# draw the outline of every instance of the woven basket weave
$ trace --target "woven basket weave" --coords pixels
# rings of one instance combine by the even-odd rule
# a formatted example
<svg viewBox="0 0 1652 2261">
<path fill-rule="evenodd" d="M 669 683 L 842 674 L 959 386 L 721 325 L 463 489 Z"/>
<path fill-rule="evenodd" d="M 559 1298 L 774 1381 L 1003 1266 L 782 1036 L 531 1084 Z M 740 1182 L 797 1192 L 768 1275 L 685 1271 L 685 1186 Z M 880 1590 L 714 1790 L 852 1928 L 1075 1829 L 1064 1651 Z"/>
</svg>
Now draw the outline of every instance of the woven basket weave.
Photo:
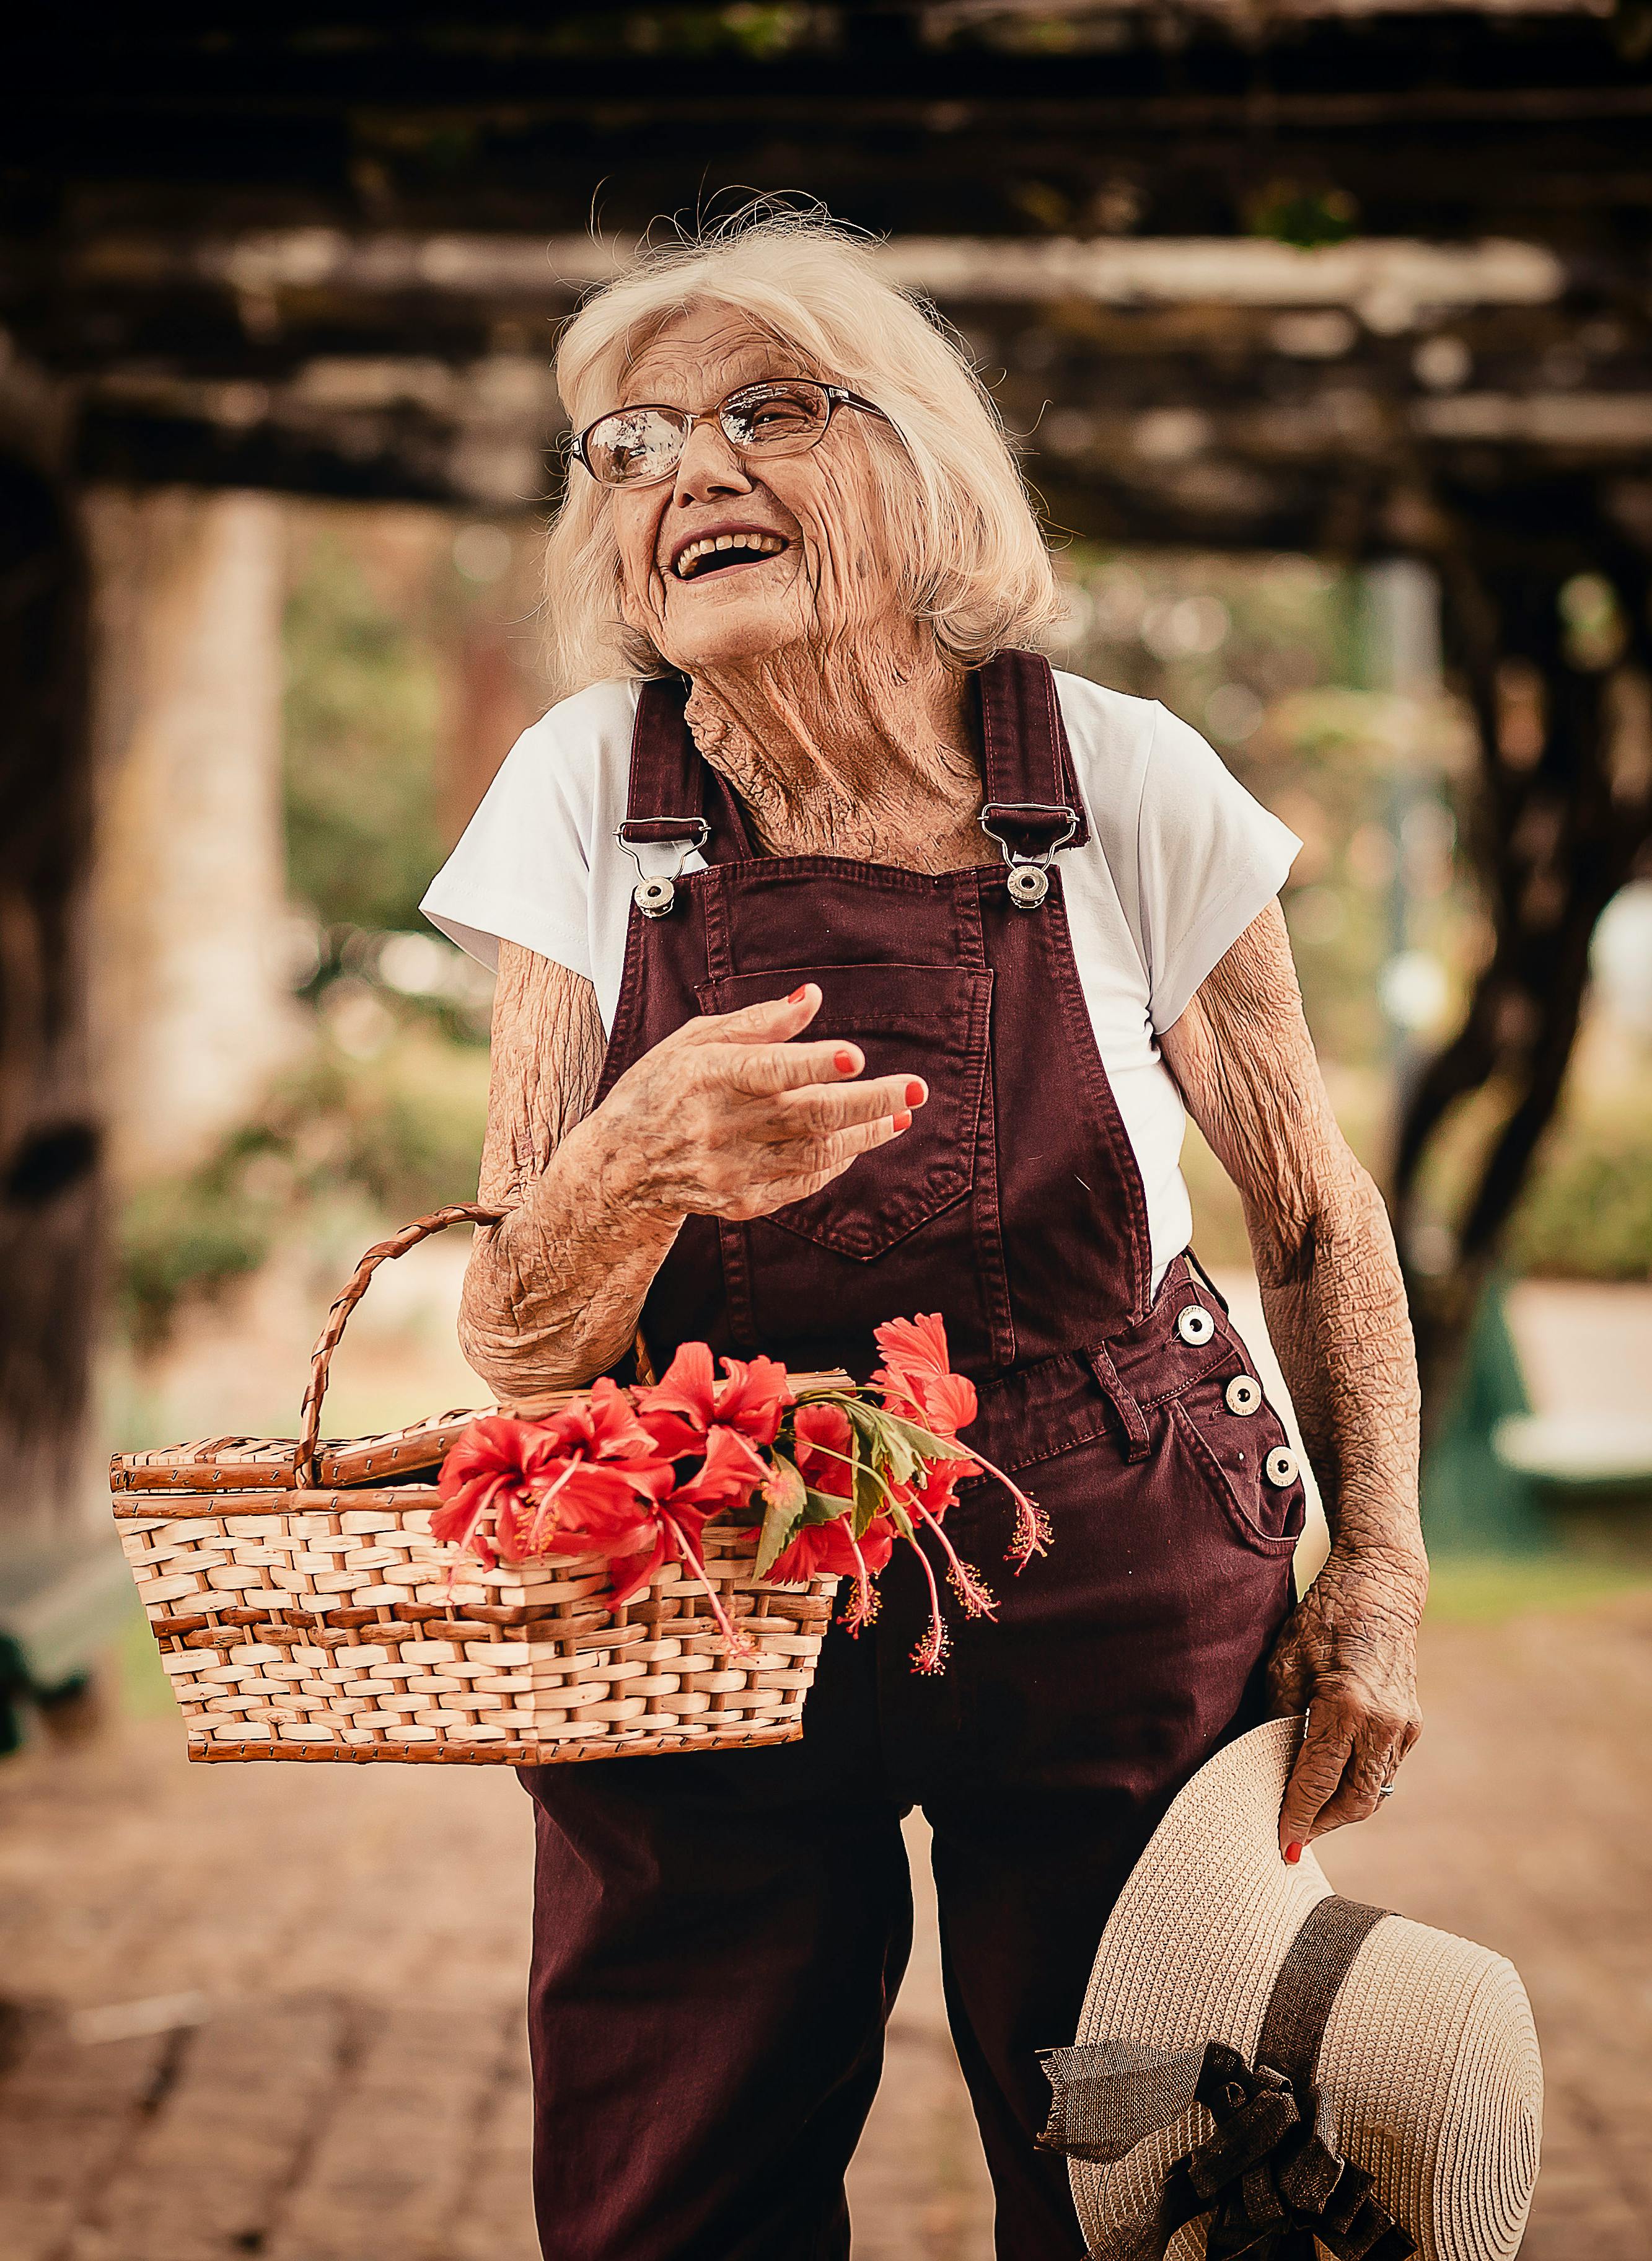
<svg viewBox="0 0 1652 2261">
<path fill-rule="evenodd" d="M 334 1305 L 315 1351 L 298 1439 L 216 1439 L 113 1460 L 111 1486 L 125 1550 L 186 1722 L 191 1759 L 533 1763 L 778 1742 L 797 1738 L 838 1581 L 783 1588 L 753 1579 L 749 1540 L 714 1520 L 704 1531 L 704 1567 L 728 1614 L 756 1645 L 753 1656 L 729 1654 L 697 1577 L 672 1561 L 616 1611 L 609 1562 L 587 1554 L 490 1569 L 429 1535 L 440 1459 L 473 1416 L 461 1411 L 385 1436 L 323 1445 L 318 1432 L 331 1356 L 376 1266 L 454 1223 L 496 1223 L 500 1212 L 466 1203 L 435 1212 L 369 1251 Z M 518 1410 L 544 1413 L 567 1395 Z"/>
</svg>

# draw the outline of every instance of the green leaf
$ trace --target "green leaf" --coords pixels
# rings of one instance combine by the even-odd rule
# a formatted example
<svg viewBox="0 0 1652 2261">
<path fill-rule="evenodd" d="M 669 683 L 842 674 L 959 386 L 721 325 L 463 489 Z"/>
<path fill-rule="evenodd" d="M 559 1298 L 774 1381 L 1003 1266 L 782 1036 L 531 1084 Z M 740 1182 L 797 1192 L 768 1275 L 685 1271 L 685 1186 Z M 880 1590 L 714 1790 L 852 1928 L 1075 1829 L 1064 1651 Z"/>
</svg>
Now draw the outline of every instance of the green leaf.
<svg viewBox="0 0 1652 2261">
<path fill-rule="evenodd" d="M 857 1540 L 863 1537 L 871 1524 L 889 1505 L 887 1487 L 873 1468 L 863 1464 L 857 1473 L 855 1491 L 853 1534 Z"/>
<path fill-rule="evenodd" d="M 895 1432 L 883 1410 L 864 1402 L 849 1411 L 858 1451 L 875 1466 L 886 1469 L 897 1482 L 907 1481 L 915 1470 L 915 1461 L 906 1441 Z"/>
<path fill-rule="evenodd" d="M 802 1523 L 809 1496 L 799 1472 L 791 1462 L 776 1454 L 772 1472 L 762 1489 L 765 1509 L 754 1562 L 754 1576 L 763 1576 L 784 1552 Z"/>
<path fill-rule="evenodd" d="M 904 1418 L 881 1411 L 877 1418 L 898 1435 L 919 1457 L 926 1461 L 940 1459 L 955 1459 L 962 1454 L 967 1456 L 967 1450 L 954 1440 L 939 1437 Z"/>
<path fill-rule="evenodd" d="M 804 1526 L 818 1525 L 840 1518 L 849 1512 L 851 1503 L 842 1496 L 825 1493 L 811 1489 L 806 1493 L 806 1507 L 802 1520 Z"/>
</svg>

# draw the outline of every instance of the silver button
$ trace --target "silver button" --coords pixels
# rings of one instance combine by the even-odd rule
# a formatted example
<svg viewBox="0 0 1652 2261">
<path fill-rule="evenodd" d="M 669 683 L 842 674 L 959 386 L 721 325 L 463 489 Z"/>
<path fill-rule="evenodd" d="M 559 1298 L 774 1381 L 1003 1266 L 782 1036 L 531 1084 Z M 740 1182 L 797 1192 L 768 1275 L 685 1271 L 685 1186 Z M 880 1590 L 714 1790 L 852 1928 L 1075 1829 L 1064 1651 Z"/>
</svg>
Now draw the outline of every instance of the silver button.
<svg viewBox="0 0 1652 2261">
<path fill-rule="evenodd" d="M 1230 1379 L 1225 1391 L 1225 1401 L 1229 1410 L 1235 1415 L 1250 1416 L 1257 1411 L 1262 1403 L 1262 1391 L 1258 1381 L 1248 1375 L 1238 1375 Z"/>
<path fill-rule="evenodd" d="M 1193 1304 L 1184 1308 L 1178 1315 L 1176 1324 L 1177 1334 L 1185 1344 L 1197 1346 L 1208 1342 L 1215 1332 L 1215 1323 L 1210 1312 L 1200 1304 Z"/>
<path fill-rule="evenodd" d="M 669 878 L 656 877 L 641 880 L 633 890 L 633 900 L 644 917 L 658 918 L 667 915 L 674 905 L 675 891 L 673 881 Z"/>
<path fill-rule="evenodd" d="M 1012 902 L 1018 907 L 1026 908 L 1037 908 L 1044 901 L 1050 891 L 1048 872 L 1040 865 L 1020 864 L 1012 866 L 1006 887 Z"/>
<path fill-rule="evenodd" d="M 1285 1489 L 1295 1482 L 1298 1472 L 1298 1464 L 1295 1454 L 1289 1447 L 1281 1446 L 1270 1451 L 1264 1461 L 1263 1470 L 1267 1481 L 1275 1488 Z"/>
</svg>

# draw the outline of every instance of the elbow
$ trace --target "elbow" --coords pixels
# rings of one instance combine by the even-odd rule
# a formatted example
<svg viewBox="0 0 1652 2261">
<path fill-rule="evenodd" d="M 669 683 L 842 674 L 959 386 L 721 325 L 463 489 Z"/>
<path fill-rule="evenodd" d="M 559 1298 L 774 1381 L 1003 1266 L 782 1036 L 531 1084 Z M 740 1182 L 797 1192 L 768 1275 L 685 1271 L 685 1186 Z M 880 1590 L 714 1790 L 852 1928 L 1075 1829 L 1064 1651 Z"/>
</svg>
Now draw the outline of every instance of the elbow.
<svg viewBox="0 0 1652 2261">
<path fill-rule="evenodd" d="M 471 1300 L 468 1291 L 461 1304 L 457 1331 L 459 1348 L 466 1363 L 484 1382 L 497 1399 L 506 1400 L 519 1390 L 519 1382 L 511 1360 L 516 1342 L 501 1330 L 491 1315 L 483 1315 Z"/>
<path fill-rule="evenodd" d="M 463 1280 L 457 1324 L 458 1344 L 464 1360 L 502 1400 L 525 1393 L 524 1341 L 513 1306 L 495 1264 L 488 1262 L 480 1237 Z"/>
<path fill-rule="evenodd" d="M 513 1292 L 513 1276 L 508 1264 L 481 1262 L 474 1255 L 461 1292 L 457 1330 L 461 1355 L 503 1403 L 522 1402 L 558 1389 L 583 1388 L 604 1369 L 606 1361 L 587 1360 L 576 1329 L 569 1326 L 567 1314 L 549 1314 L 545 1321 L 531 1315 L 524 1298 Z"/>
<path fill-rule="evenodd" d="M 1392 1255 L 1392 1237 L 1382 1194 L 1370 1173 L 1346 1146 L 1308 1181 L 1295 1189 L 1293 1197 L 1248 1202 L 1248 1224 L 1258 1278 L 1264 1285 L 1286 1288 L 1304 1286 L 1328 1264 L 1335 1266 L 1354 1257 L 1366 1260 L 1376 1248 Z"/>
</svg>

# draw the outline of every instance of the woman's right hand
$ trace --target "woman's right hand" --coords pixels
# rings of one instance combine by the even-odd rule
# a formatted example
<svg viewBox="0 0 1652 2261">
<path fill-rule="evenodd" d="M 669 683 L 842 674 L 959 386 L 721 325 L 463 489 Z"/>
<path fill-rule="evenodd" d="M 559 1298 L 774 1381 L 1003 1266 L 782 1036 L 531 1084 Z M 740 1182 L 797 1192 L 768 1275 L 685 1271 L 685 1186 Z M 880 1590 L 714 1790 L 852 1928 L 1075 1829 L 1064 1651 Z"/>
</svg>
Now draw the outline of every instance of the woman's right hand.
<svg viewBox="0 0 1652 2261">
<path fill-rule="evenodd" d="M 688 1022 L 635 1061 L 581 1128 L 580 1137 L 600 1138 L 631 1202 L 656 1216 L 708 1215 L 736 1221 L 761 1217 L 819 1191 L 847 1169 L 859 1155 L 902 1134 L 929 1095 L 921 1077 L 897 1073 L 862 1082 L 865 1055 L 848 1039 L 793 1042 L 819 1010 L 822 992 L 812 982 L 784 998 Z"/>
</svg>

